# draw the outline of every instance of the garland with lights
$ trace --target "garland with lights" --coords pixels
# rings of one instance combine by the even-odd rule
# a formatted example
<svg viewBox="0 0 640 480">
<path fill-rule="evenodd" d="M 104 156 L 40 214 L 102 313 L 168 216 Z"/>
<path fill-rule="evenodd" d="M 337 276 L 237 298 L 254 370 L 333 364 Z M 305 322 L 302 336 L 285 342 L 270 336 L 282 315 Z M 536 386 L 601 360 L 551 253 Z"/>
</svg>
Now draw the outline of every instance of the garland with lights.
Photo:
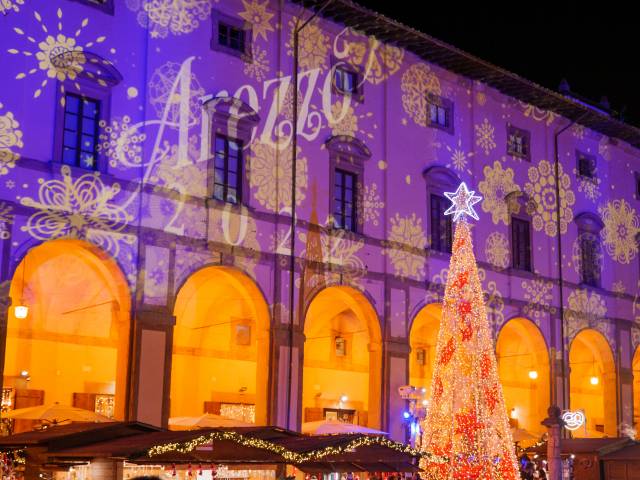
<svg viewBox="0 0 640 480">
<path fill-rule="evenodd" d="M 428 410 L 423 425 L 421 448 L 426 453 L 448 457 L 452 461 L 435 463 L 429 458 L 423 458 L 420 463 L 425 480 L 515 480 L 520 478 L 501 385 L 498 376 L 493 338 L 487 317 L 482 288 L 473 249 L 470 227 L 464 216 L 479 219 L 472 206 L 482 199 L 462 183 L 455 193 L 444 193 L 454 204 L 444 213 L 452 215 L 456 224 L 449 273 L 445 289 L 439 333 L 437 339 L 435 363 Z"/>
<path fill-rule="evenodd" d="M 446 457 L 440 456 L 430 453 L 417 450 L 408 445 L 393 441 L 381 436 L 363 436 L 350 441 L 342 446 L 328 446 L 320 449 L 302 453 L 292 451 L 281 445 L 265 440 L 246 436 L 234 431 L 215 431 L 181 443 L 171 443 L 154 446 L 148 450 L 147 455 L 151 457 L 174 452 L 181 453 L 188 453 L 200 446 L 217 441 L 230 441 L 242 446 L 269 451 L 278 455 L 290 464 L 300 464 L 312 461 L 316 461 L 328 456 L 351 452 L 360 447 L 373 445 L 382 446 L 417 457 L 428 458 L 430 462 L 439 463 L 449 461 Z"/>
</svg>

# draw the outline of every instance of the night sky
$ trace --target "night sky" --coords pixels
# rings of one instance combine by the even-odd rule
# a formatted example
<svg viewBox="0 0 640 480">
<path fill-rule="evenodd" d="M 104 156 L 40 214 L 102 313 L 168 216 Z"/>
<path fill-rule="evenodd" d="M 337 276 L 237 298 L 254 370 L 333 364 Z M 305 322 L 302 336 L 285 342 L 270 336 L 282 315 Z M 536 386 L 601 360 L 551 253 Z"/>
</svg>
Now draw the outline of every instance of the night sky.
<svg viewBox="0 0 640 480">
<path fill-rule="evenodd" d="M 625 121 L 640 126 L 640 30 L 636 16 L 620 2 L 604 2 L 591 9 L 586 2 L 531 2 L 506 4 L 487 2 L 468 3 L 455 1 L 435 2 L 415 2 L 407 0 L 355 0 L 361 4 L 522 76 L 557 92 L 562 77 L 567 79 L 573 92 L 597 102 L 604 96 L 608 97 L 612 109 L 621 112 L 626 105 Z M 418 3 L 427 8 L 427 13 L 416 13 Z"/>
</svg>

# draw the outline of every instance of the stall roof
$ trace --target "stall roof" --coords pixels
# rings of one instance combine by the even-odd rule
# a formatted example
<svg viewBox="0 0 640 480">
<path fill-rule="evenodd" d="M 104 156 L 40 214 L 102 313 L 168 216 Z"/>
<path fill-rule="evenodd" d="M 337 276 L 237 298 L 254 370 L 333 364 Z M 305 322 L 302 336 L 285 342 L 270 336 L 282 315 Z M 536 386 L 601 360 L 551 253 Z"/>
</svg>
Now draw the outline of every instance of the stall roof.
<svg viewBox="0 0 640 480">
<path fill-rule="evenodd" d="M 634 441 L 628 445 L 610 453 L 601 456 L 601 460 L 608 461 L 636 461 L 640 460 L 640 442 L 636 442 Z"/>
<path fill-rule="evenodd" d="M 634 442 L 626 437 L 620 438 L 585 438 L 561 439 L 561 455 L 580 454 L 595 454 L 602 455 L 609 452 L 617 450 Z M 546 444 L 539 446 L 526 451 L 540 453 L 546 453 Z"/>
<path fill-rule="evenodd" d="M 558 93 L 472 55 L 462 50 L 367 8 L 351 0 L 292 0 L 293 2 L 315 11 L 321 11 L 322 16 L 340 24 L 348 26 L 412 52 L 424 60 L 472 80 L 479 81 L 507 95 L 521 100 L 544 110 L 548 110 L 608 136 L 625 141 L 640 149 L 640 129 L 618 119 L 599 108 L 595 108 L 576 98 Z"/>
</svg>

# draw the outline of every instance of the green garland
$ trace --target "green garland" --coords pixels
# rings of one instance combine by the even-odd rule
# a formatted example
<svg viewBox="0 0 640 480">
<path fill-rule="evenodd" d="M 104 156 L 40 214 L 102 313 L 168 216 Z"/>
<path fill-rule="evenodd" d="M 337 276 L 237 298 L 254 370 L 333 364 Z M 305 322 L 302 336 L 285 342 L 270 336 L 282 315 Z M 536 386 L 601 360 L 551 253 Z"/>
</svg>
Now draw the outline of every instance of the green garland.
<svg viewBox="0 0 640 480">
<path fill-rule="evenodd" d="M 347 452 L 355 451 L 358 447 L 376 445 L 382 446 L 417 457 L 429 458 L 433 462 L 447 462 L 446 457 L 439 457 L 429 453 L 417 450 L 408 445 L 392 441 L 382 436 L 365 436 L 357 438 L 340 447 L 330 446 L 321 449 L 303 453 L 294 452 L 282 446 L 269 441 L 245 436 L 233 431 L 224 431 L 220 432 L 212 432 L 181 443 L 171 443 L 154 446 L 148 450 L 147 455 L 151 457 L 173 452 L 184 453 L 190 452 L 199 446 L 218 441 L 231 441 L 243 446 L 261 449 L 272 452 L 284 458 L 288 463 L 299 464 L 319 460 L 327 456 L 338 455 Z"/>
</svg>

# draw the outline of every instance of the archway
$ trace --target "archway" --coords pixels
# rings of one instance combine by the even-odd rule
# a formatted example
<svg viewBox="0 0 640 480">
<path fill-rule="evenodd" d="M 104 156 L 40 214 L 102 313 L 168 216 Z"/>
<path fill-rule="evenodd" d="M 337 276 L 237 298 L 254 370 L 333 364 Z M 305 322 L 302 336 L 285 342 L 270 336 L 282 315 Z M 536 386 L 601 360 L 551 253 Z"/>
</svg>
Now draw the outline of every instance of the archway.
<svg viewBox="0 0 640 480">
<path fill-rule="evenodd" d="M 336 418 L 380 429 L 381 419 L 381 385 L 382 355 L 380 326 L 376 312 L 362 293 L 350 287 L 342 286 L 333 286 L 324 289 L 317 294 L 309 305 L 305 318 L 304 329 L 305 338 L 303 376 L 303 422 L 319 420 L 326 418 Z"/>
<path fill-rule="evenodd" d="M 267 423 L 267 408 L 269 364 L 270 324 L 268 307 L 261 292 L 253 280 L 239 270 L 231 267 L 213 266 L 201 269 L 190 276 L 178 292 L 174 309 L 176 324 L 174 329 L 170 397 L 170 416 L 198 416 L 204 413 L 213 413 L 247 422 L 263 425 Z"/>
<path fill-rule="evenodd" d="M 569 352 L 570 376 L 570 406 L 572 410 L 583 410 L 586 417 L 586 428 L 582 428 L 573 432 L 574 437 L 616 437 L 617 431 L 616 371 L 613 354 L 605 337 L 594 329 L 585 329 L 578 333 L 571 344 Z"/>
<path fill-rule="evenodd" d="M 130 297 L 126 279 L 114 261 L 97 247 L 78 240 L 63 239 L 46 242 L 29 250 L 15 271 L 10 288 L 10 296 L 14 307 L 9 310 L 3 382 L 7 395 L 13 396 L 12 407 L 19 408 L 56 402 L 96 411 L 119 420 L 125 420 L 130 321 Z M 16 318 L 16 308 L 20 305 L 28 307 L 26 318 Z M 18 422 L 15 430 L 32 426 Z"/>
<path fill-rule="evenodd" d="M 410 334 L 410 339 L 411 354 L 409 368 L 409 372 L 410 384 L 415 387 L 420 388 L 428 395 L 432 377 L 436 351 L 436 346 L 442 312 L 441 304 L 428 304 L 420 310 L 416 316 L 411 327 Z"/>
<path fill-rule="evenodd" d="M 545 341 L 541 333 L 534 323 L 525 318 L 514 318 L 506 323 L 502 328 L 498 336 L 496 346 L 496 352 L 498 363 L 498 373 L 502 385 L 505 403 L 511 419 L 512 426 L 522 429 L 537 437 L 543 434 L 547 429 L 540 423 L 546 418 L 550 400 L 550 390 L 549 356 Z"/>
</svg>

